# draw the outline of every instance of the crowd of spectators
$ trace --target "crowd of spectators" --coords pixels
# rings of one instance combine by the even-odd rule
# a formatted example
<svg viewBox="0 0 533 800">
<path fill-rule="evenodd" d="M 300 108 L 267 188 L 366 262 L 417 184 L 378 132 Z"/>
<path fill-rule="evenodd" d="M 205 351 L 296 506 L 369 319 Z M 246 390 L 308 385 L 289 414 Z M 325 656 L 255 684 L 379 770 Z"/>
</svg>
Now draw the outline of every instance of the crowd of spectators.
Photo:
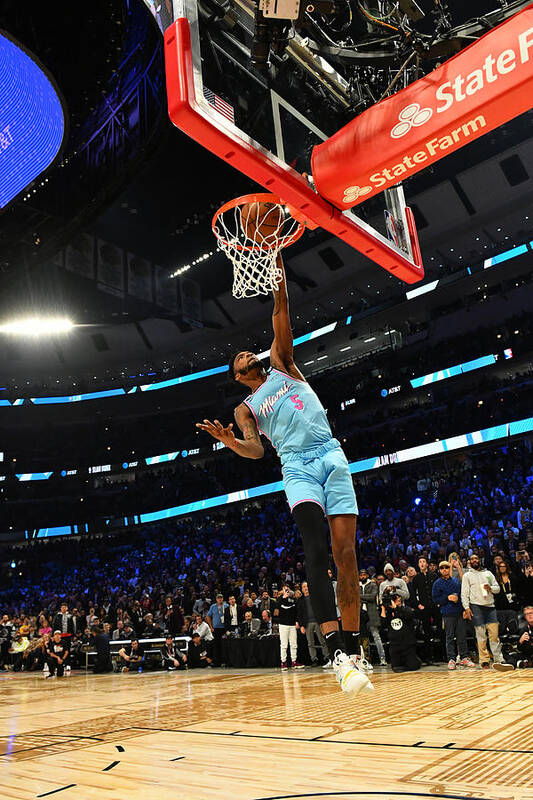
<svg viewBox="0 0 533 800">
<path fill-rule="evenodd" d="M 176 637 L 192 636 L 188 657 L 189 666 L 222 664 L 222 640 L 229 636 L 251 637 L 280 635 L 276 611 L 285 583 L 297 609 L 294 627 L 308 632 L 313 621 L 298 602 L 307 596 L 302 546 L 285 501 L 268 499 L 263 502 L 118 534 L 32 542 L 18 548 L 4 547 L 0 560 L 16 563 L 1 580 L 0 664 L 2 668 L 39 669 L 46 663 L 51 674 L 62 673 L 65 662 L 80 666 L 84 647 L 98 652 L 96 669 L 109 668 L 109 641 L 123 640 L 128 643 L 120 653 L 119 668 L 131 669 L 132 649 L 144 647 L 143 640 L 158 640 L 162 663 L 178 669 L 187 663 L 174 649 Z M 371 658 L 385 663 L 388 617 L 381 612 L 384 595 L 391 593 L 414 617 L 419 654 L 426 663 L 443 659 L 445 625 L 447 660 L 453 662 L 452 638 L 456 637 L 461 661 L 475 655 L 483 665 L 492 657 L 486 648 L 466 655 L 464 642 L 447 616 L 469 617 L 469 608 L 480 604 L 479 593 L 464 594 L 465 578 L 479 566 L 493 589 L 495 611 L 484 618 L 491 648 L 497 642 L 521 646 L 521 628 L 533 602 L 533 539 L 532 516 L 533 478 L 530 441 L 455 459 L 444 471 L 412 476 L 397 467 L 388 476 L 375 474 L 356 486 L 359 503 L 358 546 L 363 602 L 362 627 L 364 644 Z M 449 579 L 463 579 L 463 587 L 454 585 L 448 595 L 458 595 L 452 609 L 432 587 L 439 573 L 447 579 L 446 564 L 450 569 Z M 297 662 L 293 635 L 284 634 L 282 660 Z M 322 642 L 308 638 L 310 660 L 318 663 Z M 495 661 L 501 660 L 501 651 L 492 652 Z M 475 618 L 476 637 L 482 622 Z M 69 659 L 60 649 L 68 645 Z"/>
<path fill-rule="evenodd" d="M 152 468 L 111 479 L 100 477 L 91 486 L 83 473 L 78 477 L 51 476 L 46 482 L 4 483 L 0 499 L 4 525 L 16 529 L 48 526 L 83 519 L 89 522 L 110 516 L 121 517 L 201 499 L 280 479 L 279 460 L 269 444 L 265 442 L 265 457 L 258 462 L 236 459 L 233 453 L 221 451 L 199 461 L 179 458 L 163 469 Z M 512 377 L 481 377 L 472 391 L 466 393 L 454 381 L 444 382 L 439 389 L 441 395 L 421 405 L 417 402 L 391 412 L 386 403 L 375 404 L 372 411 L 363 412 L 356 406 L 350 407 L 346 413 L 328 409 L 333 432 L 342 443 L 350 461 L 366 458 L 433 441 L 444 437 L 481 429 L 529 416 L 531 375 L 518 373 Z"/>
</svg>

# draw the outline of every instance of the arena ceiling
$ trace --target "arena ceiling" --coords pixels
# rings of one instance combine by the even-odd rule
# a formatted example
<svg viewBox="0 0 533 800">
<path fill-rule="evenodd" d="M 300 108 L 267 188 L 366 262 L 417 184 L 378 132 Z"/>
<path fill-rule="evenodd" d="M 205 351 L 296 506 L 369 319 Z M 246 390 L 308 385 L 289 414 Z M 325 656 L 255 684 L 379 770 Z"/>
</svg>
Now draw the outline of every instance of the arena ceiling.
<svg viewBox="0 0 533 800">
<path fill-rule="evenodd" d="M 171 271 L 214 249 L 210 228 L 211 213 L 222 201 L 255 188 L 252 183 L 197 146 L 171 126 L 154 102 L 143 136 L 138 136 L 133 147 L 119 155 L 104 192 L 79 195 L 78 188 L 89 182 L 90 162 L 66 165 L 71 196 L 57 169 L 51 186 L 41 189 L 26 203 L 19 202 L 0 218 L 0 313 L 2 317 L 29 310 L 59 310 L 84 325 L 71 356 L 59 355 L 56 346 L 50 346 L 50 356 L 0 341 L 0 366 L 20 378 L 74 375 L 82 363 L 89 372 L 123 367 L 173 355 L 176 364 L 187 370 L 193 364 L 220 362 L 220 352 L 244 337 L 261 348 L 268 334 L 269 300 L 235 301 L 231 296 L 231 271 L 223 256 L 217 254 L 192 268 L 186 275 L 198 284 L 203 306 L 203 329 L 192 329 L 181 313 L 100 291 L 97 283 L 60 268 L 53 255 L 81 230 Z M 408 202 L 415 207 L 428 281 L 506 248 L 508 244 L 532 238 L 533 144 L 530 112 L 455 153 L 404 184 Z M 14 0 L 3 4 L 0 25 L 36 51 L 54 75 L 67 99 L 72 129 L 69 153 L 74 152 L 106 102 L 127 48 L 130 13 L 135 6 L 135 24 L 141 26 L 140 13 L 145 15 L 144 45 L 130 57 L 145 59 L 161 45 L 156 26 L 140 0 L 123 0 L 119 14 L 116 3 L 90 10 L 84 24 L 88 33 L 86 47 L 73 72 L 71 54 L 76 48 L 63 43 L 79 34 L 79 26 L 69 15 L 67 2 L 56 3 L 53 21 L 33 10 L 28 17 Z M 405 299 L 405 286 L 362 256 L 321 232 L 314 232 L 287 253 L 288 276 L 295 325 L 303 331 L 380 300 Z M 100 333 L 113 345 L 101 351 L 94 344 L 95 333 Z M 164 100 L 162 78 L 153 96 Z M 71 197 L 85 199 L 70 213 Z M 365 203 L 367 217 L 373 220 L 376 209 Z"/>
</svg>

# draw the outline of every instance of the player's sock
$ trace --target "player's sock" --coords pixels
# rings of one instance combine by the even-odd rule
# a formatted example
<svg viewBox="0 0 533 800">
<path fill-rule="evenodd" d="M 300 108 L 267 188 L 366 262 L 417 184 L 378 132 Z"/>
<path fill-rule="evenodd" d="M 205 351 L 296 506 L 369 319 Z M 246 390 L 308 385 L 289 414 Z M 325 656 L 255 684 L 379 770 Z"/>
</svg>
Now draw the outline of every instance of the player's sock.
<svg viewBox="0 0 533 800">
<path fill-rule="evenodd" d="M 349 631 L 343 629 L 343 633 L 345 648 L 347 653 L 351 655 L 359 655 L 360 649 L 360 631 Z"/>
<path fill-rule="evenodd" d="M 336 651 L 341 650 L 342 652 L 346 652 L 345 646 L 341 632 L 338 630 L 334 630 L 324 635 L 328 649 L 328 653 L 331 660 L 333 661 Z"/>
</svg>

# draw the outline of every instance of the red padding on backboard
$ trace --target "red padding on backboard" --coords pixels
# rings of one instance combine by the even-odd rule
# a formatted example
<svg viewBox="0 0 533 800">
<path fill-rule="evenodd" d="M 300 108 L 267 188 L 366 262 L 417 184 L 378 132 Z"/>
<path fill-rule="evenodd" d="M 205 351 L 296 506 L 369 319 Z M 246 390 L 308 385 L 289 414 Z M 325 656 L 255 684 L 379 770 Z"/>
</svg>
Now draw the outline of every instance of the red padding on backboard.
<svg viewBox="0 0 533 800">
<path fill-rule="evenodd" d="M 315 224 L 329 231 L 407 283 L 415 283 L 424 277 L 424 267 L 411 261 L 386 240 L 378 239 L 361 224 L 343 214 L 318 195 L 299 173 L 263 150 L 259 150 L 239 135 L 238 129 L 228 123 L 222 115 L 214 122 L 211 115 L 196 100 L 194 89 L 190 26 L 187 18 L 180 18 L 165 31 L 165 50 L 168 105 L 170 118 L 175 125 L 199 143 L 222 159 L 250 177 L 269 191 L 279 196 L 289 205 L 294 207 Z"/>
<path fill-rule="evenodd" d="M 413 259 L 416 264 L 422 266 L 422 259 L 417 230 L 413 212 L 410 207 L 406 206 L 405 211 L 406 218 L 410 241 L 413 254 Z"/>
<path fill-rule="evenodd" d="M 364 112 L 323 143 L 314 147 L 312 157 L 312 173 L 318 193 L 339 208 L 349 208 L 395 184 L 530 109 L 533 105 L 533 3 L 510 18 L 450 59 L 433 72 Z"/>
</svg>

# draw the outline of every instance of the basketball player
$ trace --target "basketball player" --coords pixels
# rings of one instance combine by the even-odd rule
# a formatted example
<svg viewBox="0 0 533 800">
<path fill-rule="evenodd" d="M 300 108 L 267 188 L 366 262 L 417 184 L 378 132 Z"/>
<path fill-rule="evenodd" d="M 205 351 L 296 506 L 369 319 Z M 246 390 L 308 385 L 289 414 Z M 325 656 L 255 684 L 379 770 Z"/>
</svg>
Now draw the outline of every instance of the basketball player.
<svg viewBox="0 0 533 800">
<path fill-rule="evenodd" d="M 360 653 L 359 636 L 360 595 L 355 545 L 357 504 L 347 460 L 337 440 L 333 438 L 324 408 L 294 362 L 285 272 L 282 259 L 277 256 L 282 278 L 274 295 L 273 323 L 274 337 L 270 352 L 270 369 L 266 370 L 256 355 L 244 349 L 229 360 L 229 375 L 252 392 L 235 410 L 235 419 L 244 437 L 236 439 L 231 422 L 226 428 L 217 419 L 196 424 L 243 458 L 260 459 L 264 453 L 260 433 L 270 439 L 281 459 L 284 487 L 291 510 L 303 540 L 308 581 L 315 614 L 325 638 L 337 678 L 343 690 L 351 693 L 374 689 L 366 676 L 360 671 L 352 654 Z M 339 631 L 333 587 L 328 574 L 328 543 L 323 514 L 328 519 L 333 555 L 338 570 L 337 599 L 341 614 L 344 638 Z"/>
</svg>

